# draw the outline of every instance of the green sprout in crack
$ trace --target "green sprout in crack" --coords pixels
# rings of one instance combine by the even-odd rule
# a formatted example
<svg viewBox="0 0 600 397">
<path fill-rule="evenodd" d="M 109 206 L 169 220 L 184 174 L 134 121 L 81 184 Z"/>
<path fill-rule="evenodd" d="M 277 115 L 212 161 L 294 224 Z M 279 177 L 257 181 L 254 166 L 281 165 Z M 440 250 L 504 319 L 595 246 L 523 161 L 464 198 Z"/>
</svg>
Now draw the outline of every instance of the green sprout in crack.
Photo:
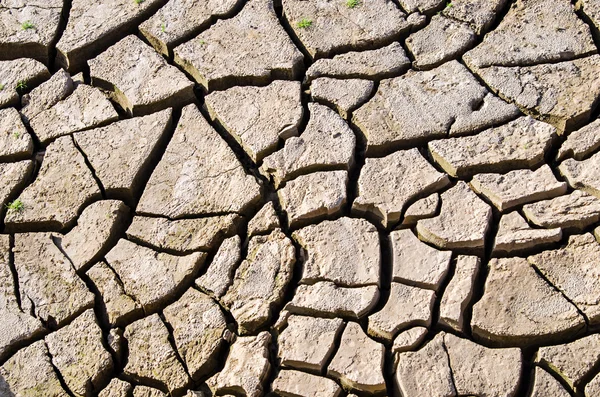
<svg viewBox="0 0 600 397">
<path fill-rule="evenodd" d="M 166 31 L 166 26 L 163 22 L 161 26 L 161 30 L 164 34 Z"/>
<path fill-rule="evenodd" d="M 139 5 L 140 4 L 144 2 L 146 0 L 134 0 L 135 4 Z"/>
<path fill-rule="evenodd" d="M 20 92 L 22 92 L 26 90 L 27 89 L 27 85 L 26 81 L 22 80 L 19 80 L 16 86 L 16 90 Z"/>
<path fill-rule="evenodd" d="M 12 134 L 15 139 L 19 139 L 21 135 L 19 131 L 14 131 L 13 134 Z"/>
<path fill-rule="evenodd" d="M 5 87 L 5 85 L 1 83 L 0 84 L 0 91 L 2 91 Z"/>
<path fill-rule="evenodd" d="M 450 8 L 454 6 L 453 5 L 451 1 L 448 1 L 446 4 L 446 8 Z"/>
<path fill-rule="evenodd" d="M 352 9 L 360 5 L 360 0 L 347 0 L 346 2 L 346 6 L 351 9 Z"/>
<path fill-rule="evenodd" d="M 24 208 L 24 204 L 23 203 L 20 199 L 17 199 L 12 202 L 6 205 L 6 208 L 11 211 L 21 212 Z"/>
<path fill-rule="evenodd" d="M 303 29 L 305 29 L 311 27 L 313 22 L 312 21 L 312 20 L 306 18 L 302 18 L 297 24 L 297 27 Z"/>
<path fill-rule="evenodd" d="M 33 29 L 35 27 L 33 23 L 30 21 L 26 21 L 21 24 L 22 31 L 23 30 Z"/>
<path fill-rule="evenodd" d="M 206 41 L 201 39 L 199 40 L 199 44 L 204 45 L 206 44 Z"/>
</svg>

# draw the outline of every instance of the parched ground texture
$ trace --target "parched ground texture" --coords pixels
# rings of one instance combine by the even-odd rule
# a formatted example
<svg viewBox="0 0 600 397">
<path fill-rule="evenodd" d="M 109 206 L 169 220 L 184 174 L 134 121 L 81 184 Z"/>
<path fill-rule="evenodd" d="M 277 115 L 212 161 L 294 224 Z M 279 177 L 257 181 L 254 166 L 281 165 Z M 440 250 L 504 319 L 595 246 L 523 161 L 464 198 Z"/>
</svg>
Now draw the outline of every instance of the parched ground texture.
<svg viewBox="0 0 600 397">
<path fill-rule="evenodd" d="M 600 54 L 600 0 L 0 0 L 0 397 L 292 396 L 483 397 L 600 397 Z"/>
</svg>

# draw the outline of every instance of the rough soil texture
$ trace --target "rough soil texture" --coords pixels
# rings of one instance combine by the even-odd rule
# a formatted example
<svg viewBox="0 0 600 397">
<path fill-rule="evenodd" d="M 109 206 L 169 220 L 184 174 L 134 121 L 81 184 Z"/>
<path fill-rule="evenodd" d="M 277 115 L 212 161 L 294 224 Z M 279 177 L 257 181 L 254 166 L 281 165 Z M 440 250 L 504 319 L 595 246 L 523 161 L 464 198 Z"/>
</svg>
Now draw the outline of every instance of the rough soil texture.
<svg viewBox="0 0 600 397">
<path fill-rule="evenodd" d="M 85 0 L 0 0 L 0 397 L 564 397 L 600 397 L 600 107 L 600 0 Z"/>
</svg>

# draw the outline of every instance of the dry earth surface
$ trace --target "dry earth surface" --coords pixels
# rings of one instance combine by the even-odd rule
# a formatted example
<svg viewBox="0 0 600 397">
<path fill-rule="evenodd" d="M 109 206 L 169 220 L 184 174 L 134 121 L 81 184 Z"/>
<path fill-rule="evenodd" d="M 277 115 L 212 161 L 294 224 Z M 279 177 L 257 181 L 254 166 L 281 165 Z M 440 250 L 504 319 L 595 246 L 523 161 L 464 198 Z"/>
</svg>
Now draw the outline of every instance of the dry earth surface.
<svg viewBox="0 0 600 397">
<path fill-rule="evenodd" d="M 381 397 L 600 397 L 600 159 L 600 0 L 0 0 L 0 397 L 210 397 L 214 396 Z"/>
</svg>

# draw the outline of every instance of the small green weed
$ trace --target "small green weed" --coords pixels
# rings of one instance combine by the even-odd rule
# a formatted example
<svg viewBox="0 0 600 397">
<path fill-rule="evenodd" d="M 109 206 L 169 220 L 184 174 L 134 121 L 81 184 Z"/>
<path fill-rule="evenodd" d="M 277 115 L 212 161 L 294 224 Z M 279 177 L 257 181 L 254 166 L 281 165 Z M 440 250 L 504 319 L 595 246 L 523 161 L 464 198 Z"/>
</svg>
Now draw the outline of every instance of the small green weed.
<svg viewBox="0 0 600 397">
<path fill-rule="evenodd" d="M 312 26 L 312 20 L 306 18 L 302 18 L 297 24 L 297 27 L 302 29 L 306 29 Z"/>
<path fill-rule="evenodd" d="M 27 85 L 26 81 L 22 80 L 18 81 L 18 82 L 16 86 L 16 90 L 19 92 L 22 92 L 26 90 L 27 89 Z"/>
<path fill-rule="evenodd" d="M 448 1 L 446 4 L 446 8 L 450 8 L 454 6 L 453 5 L 451 1 Z"/>
<path fill-rule="evenodd" d="M 199 43 L 202 45 L 206 45 L 206 41 L 202 40 L 201 38 L 199 41 Z"/>
<path fill-rule="evenodd" d="M 5 85 L 0 83 L 0 91 L 2 91 L 4 89 Z"/>
<path fill-rule="evenodd" d="M 19 199 L 17 199 L 7 205 L 6 206 L 7 209 L 10 210 L 20 212 L 24 209 L 24 205 L 22 201 Z"/>
<path fill-rule="evenodd" d="M 166 31 L 166 25 L 163 23 L 161 26 L 161 30 L 164 34 Z"/>
<path fill-rule="evenodd" d="M 346 6 L 351 9 L 352 9 L 360 5 L 360 0 L 347 0 L 346 2 Z"/>
<path fill-rule="evenodd" d="M 16 131 L 14 132 L 12 133 L 14 134 L 12 134 L 15 139 L 19 139 L 21 135 L 20 132 Z"/>
<path fill-rule="evenodd" d="M 146 0 L 134 0 L 135 4 L 139 5 L 140 4 L 144 2 Z"/>
<path fill-rule="evenodd" d="M 30 21 L 26 21 L 21 24 L 22 31 L 23 30 L 33 29 L 35 27 L 33 23 Z"/>
</svg>

